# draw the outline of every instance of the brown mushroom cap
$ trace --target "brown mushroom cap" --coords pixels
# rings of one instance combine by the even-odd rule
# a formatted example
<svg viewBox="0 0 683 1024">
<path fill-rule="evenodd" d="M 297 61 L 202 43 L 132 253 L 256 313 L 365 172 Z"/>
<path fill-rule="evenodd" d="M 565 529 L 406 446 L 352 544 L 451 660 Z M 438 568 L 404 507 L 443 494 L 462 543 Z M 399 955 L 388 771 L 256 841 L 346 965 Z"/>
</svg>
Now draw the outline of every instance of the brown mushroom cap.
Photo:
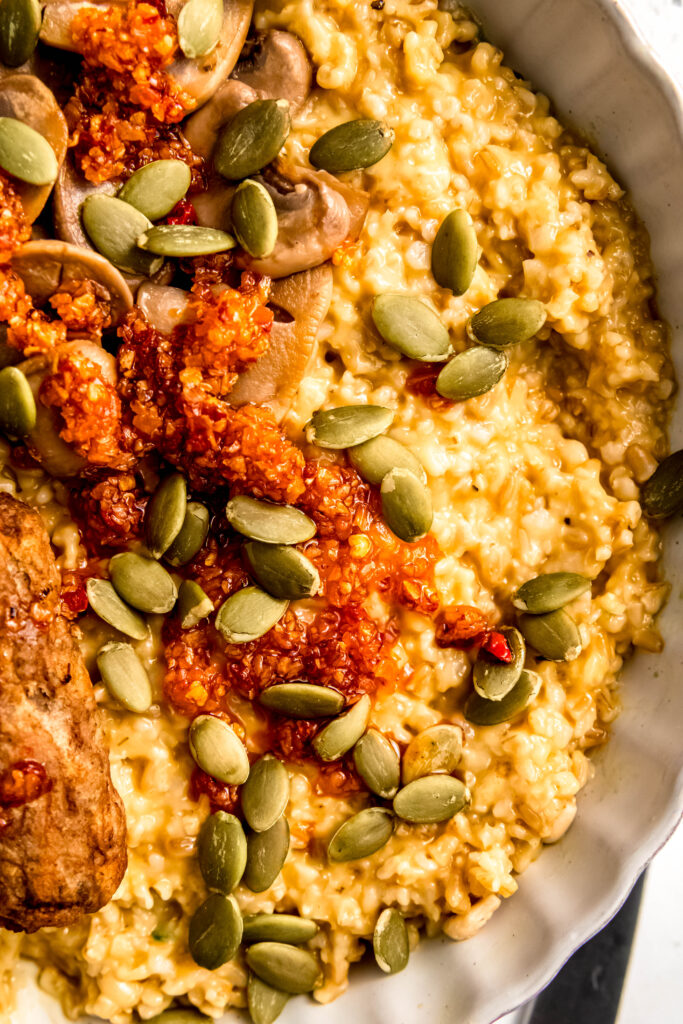
<svg viewBox="0 0 683 1024">
<path fill-rule="evenodd" d="M 90 249 L 86 249 L 53 239 L 29 241 L 12 256 L 12 267 L 22 279 L 27 291 L 38 306 L 42 305 L 66 283 L 74 281 L 88 280 L 93 281 L 97 296 L 111 301 L 112 322 L 117 324 L 134 303 L 132 293 L 119 271 L 103 257 Z"/>
<path fill-rule="evenodd" d="M 0 117 L 9 117 L 21 121 L 43 135 L 54 151 L 58 164 L 62 165 L 66 154 L 68 134 L 65 118 L 50 89 L 34 76 L 29 74 L 20 73 L 6 76 L 0 80 Z M 28 222 L 32 223 L 41 212 L 52 190 L 52 185 L 38 186 L 15 180 L 14 184 Z"/>
<path fill-rule="evenodd" d="M 312 67 L 305 49 L 300 40 L 288 31 L 272 30 L 257 38 L 248 55 L 239 60 L 231 77 L 245 84 L 254 90 L 258 99 L 279 98 L 286 99 L 290 105 L 290 110 L 293 114 L 303 105 L 310 92 L 312 81 Z"/>
</svg>

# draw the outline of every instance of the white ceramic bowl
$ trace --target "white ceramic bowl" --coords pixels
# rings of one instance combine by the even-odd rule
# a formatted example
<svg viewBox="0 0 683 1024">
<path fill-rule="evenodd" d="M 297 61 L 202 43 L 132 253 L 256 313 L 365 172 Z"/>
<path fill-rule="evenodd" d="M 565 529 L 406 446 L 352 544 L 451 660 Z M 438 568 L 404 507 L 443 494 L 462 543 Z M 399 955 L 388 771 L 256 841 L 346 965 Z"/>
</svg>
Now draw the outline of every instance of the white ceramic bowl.
<svg viewBox="0 0 683 1024">
<path fill-rule="evenodd" d="M 572 953 L 614 915 L 647 862 L 664 843 L 683 813 L 683 630 L 675 628 L 683 616 L 683 547 L 679 522 L 668 529 L 665 562 L 673 593 L 660 622 L 667 646 L 661 656 L 638 656 L 627 665 L 622 682 L 623 710 L 607 747 L 595 757 L 596 774 L 581 796 L 576 822 L 561 843 L 551 848 L 521 877 L 520 889 L 474 939 L 456 945 L 448 940 L 423 943 L 405 972 L 392 978 L 378 977 L 376 969 L 355 968 L 349 992 L 325 1009 L 298 999 L 281 1016 L 282 1024 L 423 1024 L 487 1024 L 540 991 Z M 587 136 L 629 191 L 650 232 L 658 279 L 661 311 L 670 324 L 679 381 L 683 379 L 683 110 L 682 97 L 654 59 L 620 3 L 610 0 L 470 0 L 475 14 L 483 20 L 488 37 L 505 50 L 507 61 L 552 98 L 560 114 Z M 27 993 L 13 1019 L 19 1024 L 64 1021 L 60 1014 L 37 995 Z M 672 447 L 683 447 L 683 410 L 680 402 L 672 431 Z M 243 1017 L 230 1013 L 224 1020 L 232 1024 Z"/>
</svg>

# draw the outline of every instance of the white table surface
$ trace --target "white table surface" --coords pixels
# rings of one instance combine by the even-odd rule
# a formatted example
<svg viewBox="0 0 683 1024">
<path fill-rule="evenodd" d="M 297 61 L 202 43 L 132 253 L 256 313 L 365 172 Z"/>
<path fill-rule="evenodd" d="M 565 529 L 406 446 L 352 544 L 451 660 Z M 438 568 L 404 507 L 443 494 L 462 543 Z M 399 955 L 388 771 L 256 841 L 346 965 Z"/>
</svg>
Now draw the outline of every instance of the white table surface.
<svg viewBox="0 0 683 1024">
<path fill-rule="evenodd" d="M 647 875 L 638 924 L 616 1024 L 680 1024 L 683 1019 L 683 824 L 652 863 Z M 622 0 L 665 67 L 683 85 L 683 0 Z M 501 1019 L 500 1024 L 524 1024 L 525 1011 Z"/>
</svg>

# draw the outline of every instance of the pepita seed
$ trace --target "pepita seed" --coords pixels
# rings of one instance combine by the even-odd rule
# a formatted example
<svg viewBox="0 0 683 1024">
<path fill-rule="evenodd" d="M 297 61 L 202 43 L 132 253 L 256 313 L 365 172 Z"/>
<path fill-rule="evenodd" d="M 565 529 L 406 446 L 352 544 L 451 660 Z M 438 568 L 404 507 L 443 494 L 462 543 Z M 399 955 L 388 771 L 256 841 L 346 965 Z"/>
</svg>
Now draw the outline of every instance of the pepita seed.
<svg viewBox="0 0 683 1024">
<path fill-rule="evenodd" d="M 273 942 L 261 942 L 249 947 L 246 951 L 245 956 L 249 968 L 263 981 L 275 988 L 291 994 L 299 994 L 312 991 L 319 984 L 320 970 L 317 958 L 310 952 L 288 944 Z"/>
<path fill-rule="evenodd" d="M 371 708 L 370 698 L 365 693 L 349 711 L 332 721 L 317 734 L 313 741 L 313 746 L 318 756 L 324 761 L 328 762 L 336 760 L 341 757 L 355 745 L 365 731 Z"/>
<path fill-rule="evenodd" d="M 101 648 L 97 656 L 97 664 L 102 680 L 111 696 L 128 710 L 137 713 L 145 713 L 152 705 L 152 689 L 147 671 L 130 644 L 119 642 L 109 642 Z"/>
<path fill-rule="evenodd" d="M 15 366 L 7 366 L 0 370 L 0 430 L 7 435 L 18 438 L 26 436 L 35 428 L 37 411 L 34 397 L 29 383 L 23 372 Z"/>
<path fill-rule="evenodd" d="M 148 635 L 148 628 L 144 619 L 121 600 L 110 581 L 101 579 L 91 578 L 86 581 L 86 592 L 90 607 L 99 618 L 120 632 L 136 640 L 145 640 Z"/>
<path fill-rule="evenodd" d="M 266 754 L 251 766 L 249 777 L 241 790 L 241 804 L 244 817 L 251 829 L 256 832 L 263 832 L 272 827 L 285 811 L 289 798 L 289 776 L 284 764 L 272 755 Z"/>
<path fill-rule="evenodd" d="M 184 161 L 173 159 L 154 160 L 140 168 L 130 176 L 118 193 L 118 198 L 131 205 L 151 221 L 155 221 L 167 216 L 185 195 L 191 183 L 191 172 L 189 167 Z M 187 9 L 187 4 L 180 15 Z"/>
<path fill-rule="evenodd" d="M 544 324 L 547 316 L 543 303 L 530 298 L 504 298 L 490 302 L 469 319 L 467 330 L 470 338 L 480 344 L 496 348 L 502 348 L 528 340 L 535 336 Z"/>
<path fill-rule="evenodd" d="M 515 687 L 500 701 L 493 701 L 485 699 L 475 692 L 470 695 L 466 703 L 464 711 L 465 717 L 470 723 L 481 726 L 493 726 L 510 721 L 519 715 L 528 707 L 538 694 L 541 684 L 541 677 L 535 672 L 528 670 L 523 670 Z"/>
<path fill-rule="evenodd" d="M 422 777 L 414 780 L 399 790 L 393 801 L 393 807 L 397 816 L 409 822 L 419 824 L 429 824 L 441 822 L 450 819 L 460 812 L 470 802 L 470 794 L 463 782 L 453 776 L 436 774 Z"/>
<path fill-rule="evenodd" d="M 458 354 L 445 366 L 436 379 L 435 386 L 438 394 L 452 401 L 463 401 L 487 393 L 503 378 L 508 365 L 508 359 L 505 353 L 480 346 L 475 346 Z"/>
<path fill-rule="evenodd" d="M 385 845 L 390 839 L 394 829 L 394 817 L 389 809 L 378 807 L 369 807 L 359 812 L 348 819 L 336 830 L 328 846 L 328 858 L 334 862 L 347 862 L 369 857 Z"/>
<path fill-rule="evenodd" d="M 651 518 L 657 519 L 670 517 L 683 510 L 683 450 L 679 450 L 665 458 L 646 482 L 642 485 L 640 500 L 641 505 L 646 515 Z"/>
<path fill-rule="evenodd" d="M 494 701 L 503 699 L 517 683 L 523 669 L 526 652 L 526 647 L 523 635 L 514 627 L 502 626 L 499 631 L 505 638 L 512 654 L 512 662 L 506 663 L 496 660 L 488 660 L 481 650 L 474 665 L 473 674 L 474 689 L 480 696 Z"/>
<path fill-rule="evenodd" d="M 267 99 L 254 101 L 242 109 L 222 128 L 213 152 L 213 160 L 216 171 L 229 180 L 240 181 L 253 176 L 274 160 L 282 148 L 290 130 L 289 104 L 284 100 Z"/>
<path fill-rule="evenodd" d="M 187 491 L 185 479 L 180 473 L 174 473 L 161 483 L 148 503 L 145 516 L 145 525 L 147 546 L 153 558 L 158 558 L 168 549 L 179 533 L 184 523 L 187 505 L 186 495 Z"/>
<path fill-rule="evenodd" d="M 471 218 L 465 210 L 456 210 L 449 213 L 440 226 L 432 246 L 431 259 L 432 276 L 441 287 L 450 289 L 455 295 L 462 295 L 469 289 L 477 267 L 479 253 L 476 232 Z"/>
<path fill-rule="evenodd" d="M 318 925 L 314 921 L 291 914 L 262 913 L 244 917 L 243 943 L 248 944 L 263 941 L 281 942 L 296 945 L 300 945 L 311 940 L 319 931 Z"/>
<path fill-rule="evenodd" d="M 462 754 L 462 731 L 459 727 L 448 724 L 441 724 L 430 727 L 411 739 L 403 755 L 401 767 L 404 785 L 420 777 L 441 772 L 450 774 L 458 767 Z"/>
<path fill-rule="evenodd" d="M 367 482 L 379 486 L 383 478 L 391 469 L 400 468 L 409 470 L 425 483 L 427 482 L 425 471 L 417 457 L 404 445 L 385 435 L 380 435 L 361 444 L 348 448 L 347 455 L 352 465 Z"/>
<path fill-rule="evenodd" d="M 181 9 L 177 19 L 178 43 L 185 57 L 194 59 L 208 55 L 214 50 L 219 40 L 224 18 L 224 0 L 189 0 Z"/>
<path fill-rule="evenodd" d="M 233 197 L 231 207 L 231 219 L 233 232 L 238 242 L 246 252 L 256 259 L 263 258 L 271 254 L 276 244 L 278 232 L 278 221 L 277 214 L 272 198 L 264 186 L 253 180 L 247 179 L 238 186 Z"/>
<path fill-rule="evenodd" d="M 11 117 L 0 117 L 0 167 L 14 178 L 32 185 L 43 186 L 54 184 L 59 170 L 59 166 L 54 151 L 46 138 L 28 124 Z"/>
<path fill-rule="evenodd" d="M 237 644 L 249 642 L 258 638 L 268 632 L 285 614 L 289 602 L 285 600 L 277 600 L 258 587 L 249 586 L 231 595 L 220 607 L 215 620 L 216 628 L 228 643 Z"/>
<path fill-rule="evenodd" d="M 252 1024 L 273 1024 L 280 1015 L 289 999 L 289 994 L 280 991 L 267 984 L 255 975 L 250 974 L 247 986 L 247 993 L 248 1009 Z"/>
<path fill-rule="evenodd" d="M 238 904 L 233 896 L 227 896 L 222 893 L 214 892 L 209 895 L 192 916 L 189 926 L 189 948 L 194 961 L 200 966 L 208 970 L 215 970 L 233 958 L 237 952 L 241 941 L 242 931 L 242 919 Z"/>
<path fill-rule="evenodd" d="M 393 974 L 400 972 L 407 966 L 410 953 L 408 931 L 402 914 L 395 908 L 386 908 L 379 916 L 373 933 L 373 950 L 377 964 L 384 973 Z"/>
<path fill-rule="evenodd" d="M 181 258 L 208 255 L 228 251 L 236 245 L 233 237 L 220 229 L 188 224 L 164 224 L 150 227 L 138 234 L 137 244 L 140 249 L 155 255 Z"/>
<path fill-rule="evenodd" d="M 519 627 L 526 641 L 543 658 L 553 661 L 572 661 L 580 654 L 582 646 L 579 630 L 574 620 L 563 608 L 554 611 L 541 615 L 523 614 L 519 620 Z"/>
<path fill-rule="evenodd" d="M 42 22 L 42 8 L 38 0 L 2 0 L 0 7 L 0 61 L 5 67 L 16 68 L 28 61 L 36 47 Z"/>
<path fill-rule="evenodd" d="M 277 504 L 243 495 L 239 495 L 231 499 L 226 506 L 226 517 L 230 525 L 241 534 L 251 539 L 265 543 L 291 545 L 304 542 L 312 538 L 316 532 L 315 523 L 302 511 L 292 506 Z"/>
<path fill-rule="evenodd" d="M 424 302 L 411 295 L 389 293 L 375 296 L 372 306 L 372 318 L 379 333 L 386 343 L 409 358 L 421 361 L 438 362 L 447 359 L 452 350 L 449 334 L 436 313 Z"/>
<path fill-rule="evenodd" d="M 208 816 L 200 829 L 197 848 L 200 871 L 207 886 L 226 895 L 230 894 L 240 882 L 245 870 L 247 858 L 247 840 L 240 822 L 234 815 L 219 811 Z"/>
<path fill-rule="evenodd" d="M 394 133 L 385 123 L 371 119 L 356 119 L 336 126 L 326 132 L 315 142 L 310 151 L 309 158 L 312 165 L 317 168 L 333 174 L 337 174 L 365 168 L 374 165 L 387 154 L 393 144 Z"/>
<path fill-rule="evenodd" d="M 190 751 L 195 761 L 202 770 L 219 781 L 233 785 L 241 785 L 247 780 L 249 773 L 249 761 L 245 747 L 230 725 L 221 719 L 210 715 L 200 715 L 192 721 L 189 732 L 189 741 Z"/>
<path fill-rule="evenodd" d="M 183 580 L 179 587 L 177 607 L 181 629 L 192 629 L 203 619 L 210 615 L 214 609 L 214 604 L 198 583 L 191 580 Z"/>
<path fill-rule="evenodd" d="M 298 550 L 287 545 L 265 543 L 258 541 L 251 541 L 245 545 L 245 552 L 255 579 L 272 597 L 291 600 L 313 596 L 320 591 L 320 576 L 312 562 Z"/>
<path fill-rule="evenodd" d="M 187 502 L 184 520 L 179 532 L 165 553 L 164 558 L 174 567 L 184 565 L 191 561 L 201 549 L 208 534 L 210 518 L 208 509 L 199 502 Z"/>
<path fill-rule="evenodd" d="M 150 276 L 161 268 L 163 261 L 160 257 L 140 250 L 137 245 L 137 241 L 141 234 L 152 226 L 148 218 L 134 207 L 118 198 L 100 194 L 94 194 L 87 197 L 81 207 L 81 217 L 85 231 L 96 250 L 100 253 L 119 269 L 132 274 Z"/>
<path fill-rule="evenodd" d="M 252 892 L 258 893 L 266 891 L 273 883 L 279 874 L 285 862 L 289 848 L 290 838 L 289 826 L 286 818 L 282 815 L 269 830 L 258 833 L 250 833 L 247 838 L 247 862 L 243 881 Z"/>
<path fill-rule="evenodd" d="M 353 752 L 354 763 L 358 772 L 370 791 L 384 799 L 391 799 L 397 792 L 400 781 L 400 760 L 397 751 L 388 739 L 375 729 L 370 729 L 357 743 Z"/>
<path fill-rule="evenodd" d="M 340 692 L 325 686 L 303 682 L 286 682 L 273 685 L 261 692 L 259 699 L 261 705 L 272 711 L 296 719 L 314 719 L 338 714 L 344 706 L 344 697 Z"/>
<path fill-rule="evenodd" d="M 516 608 L 532 614 L 542 614 L 556 610 L 569 603 L 591 589 L 591 582 L 586 576 L 570 572 L 555 572 L 540 575 L 525 582 L 513 595 L 513 603 Z"/>
<path fill-rule="evenodd" d="M 389 471 L 382 480 L 381 487 L 382 510 L 385 521 L 392 531 L 401 539 L 407 542 L 413 542 L 426 534 L 432 525 L 433 515 L 431 497 L 428 487 L 414 474 L 409 470 L 396 467 Z"/>
<path fill-rule="evenodd" d="M 184 1008 L 171 1008 L 149 1019 L 145 1024 L 212 1024 L 212 1019 L 203 1014 L 198 1011 Z"/>
<path fill-rule="evenodd" d="M 172 610 L 177 600 L 177 587 L 169 573 L 156 561 L 133 552 L 127 551 L 113 556 L 109 563 L 109 571 L 112 584 L 121 598 L 137 610 L 148 613 L 163 614 Z"/>
<path fill-rule="evenodd" d="M 356 446 L 381 434 L 391 425 L 394 415 L 392 411 L 383 407 L 370 405 L 354 405 L 316 412 L 305 428 L 305 435 L 308 442 L 323 448 L 336 450 Z"/>
</svg>

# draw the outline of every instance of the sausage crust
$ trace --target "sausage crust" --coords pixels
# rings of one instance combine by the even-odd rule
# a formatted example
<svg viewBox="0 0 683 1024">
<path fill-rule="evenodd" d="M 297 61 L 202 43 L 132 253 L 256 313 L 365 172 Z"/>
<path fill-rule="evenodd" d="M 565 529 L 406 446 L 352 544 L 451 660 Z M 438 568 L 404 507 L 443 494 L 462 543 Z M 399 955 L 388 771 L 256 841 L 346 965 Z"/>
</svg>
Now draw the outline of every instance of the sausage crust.
<svg viewBox="0 0 683 1024">
<path fill-rule="evenodd" d="M 0 807 L 0 925 L 13 930 L 33 931 L 44 926 L 65 926 L 103 906 L 114 893 L 127 869 L 125 817 L 122 802 L 112 783 L 107 750 L 89 676 L 68 622 L 59 612 L 60 577 L 46 530 L 39 515 L 10 495 L 0 493 L 0 779 L 7 779 L 16 763 L 35 762 L 44 769 L 48 791 L 26 803 Z"/>
</svg>

